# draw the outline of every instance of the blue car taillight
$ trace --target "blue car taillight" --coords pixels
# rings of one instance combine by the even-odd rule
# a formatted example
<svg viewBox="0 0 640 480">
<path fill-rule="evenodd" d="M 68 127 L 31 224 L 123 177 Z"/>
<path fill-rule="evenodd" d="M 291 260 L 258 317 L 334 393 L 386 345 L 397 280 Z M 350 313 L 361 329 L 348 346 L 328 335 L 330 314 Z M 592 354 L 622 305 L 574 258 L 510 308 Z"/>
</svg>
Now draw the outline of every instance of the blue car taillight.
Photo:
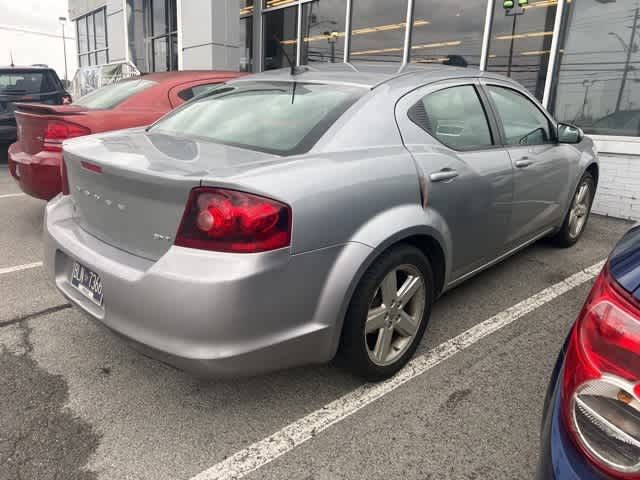
<svg viewBox="0 0 640 480">
<path fill-rule="evenodd" d="M 629 479 L 640 479 L 640 304 L 618 286 L 605 267 L 596 282 L 574 327 L 567 350 L 562 383 L 562 416 L 574 442 L 596 466 L 614 478 Z"/>
</svg>

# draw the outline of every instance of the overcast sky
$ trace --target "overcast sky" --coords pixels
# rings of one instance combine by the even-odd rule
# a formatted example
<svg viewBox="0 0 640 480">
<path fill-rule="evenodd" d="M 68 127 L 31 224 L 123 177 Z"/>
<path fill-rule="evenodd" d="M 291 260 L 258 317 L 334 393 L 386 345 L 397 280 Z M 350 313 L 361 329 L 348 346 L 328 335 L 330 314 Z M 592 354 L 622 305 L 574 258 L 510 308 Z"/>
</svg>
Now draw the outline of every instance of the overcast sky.
<svg viewBox="0 0 640 480">
<path fill-rule="evenodd" d="M 62 36 L 62 31 L 58 16 L 68 17 L 68 0 L 0 0 L 0 65 L 8 65 L 10 61 L 10 51 L 12 51 L 15 65 L 27 65 L 37 63 L 44 63 L 56 69 L 60 78 L 64 78 L 64 62 Z M 69 78 L 71 79 L 77 66 L 75 34 L 72 22 L 67 22 L 65 29 Z"/>
</svg>

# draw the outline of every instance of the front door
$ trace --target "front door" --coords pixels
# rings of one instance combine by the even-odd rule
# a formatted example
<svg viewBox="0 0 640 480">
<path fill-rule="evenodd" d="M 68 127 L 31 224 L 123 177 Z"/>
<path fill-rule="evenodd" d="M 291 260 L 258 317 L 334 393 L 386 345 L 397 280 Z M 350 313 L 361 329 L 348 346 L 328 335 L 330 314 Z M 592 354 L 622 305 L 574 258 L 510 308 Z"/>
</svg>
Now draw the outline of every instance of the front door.
<svg viewBox="0 0 640 480">
<path fill-rule="evenodd" d="M 450 238 L 452 263 L 451 280 L 455 281 L 495 258 L 504 247 L 510 222 L 512 194 L 512 166 L 507 152 L 495 141 L 496 137 L 492 123 L 480 99 L 478 87 L 471 79 L 426 86 L 405 96 L 396 106 L 396 116 L 405 145 L 412 154 L 423 182 L 424 202 L 426 213 L 442 223 Z"/>
<path fill-rule="evenodd" d="M 507 248 L 514 247 L 544 233 L 561 222 L 564 214 L 563 208 L 569 195 L 571 158 L 575 154 L 571 148 L 557 143 L 553 124 L 547 116 L 532 100 L 520 92 L 506 86 L 490 84 L 485 87 L 494 107 L 500 124 L 504 143 L 514 167 L 514 200 Z"/>
</svg>

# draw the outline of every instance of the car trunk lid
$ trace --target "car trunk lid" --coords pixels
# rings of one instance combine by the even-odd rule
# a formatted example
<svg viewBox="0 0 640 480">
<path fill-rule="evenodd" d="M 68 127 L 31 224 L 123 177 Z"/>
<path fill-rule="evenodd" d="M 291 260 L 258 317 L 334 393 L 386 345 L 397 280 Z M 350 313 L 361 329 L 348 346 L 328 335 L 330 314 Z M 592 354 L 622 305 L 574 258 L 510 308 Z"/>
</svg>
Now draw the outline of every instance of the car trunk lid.
<svg viewBox="0 0 640 480">
<path fill-rule="evenodd" d="M 43 149 L 44 137 L 47 127 L 49 121 L 55 119 L 63 121 L 71 121 L 74 123 L 82 124 L 82 116 L 87 111 L 85 109 L 71 105 L 47 105 L 39 104 L 17 103 L 15 115 L 18 128 L 18 141 L 23 151 L 29 154 L 35 154 L 39 152 Z"/>
<path fill-rule="evenodd" d="M 615 248 L 610 256 L 609 263 L 609 269 L 613 277 L 618 283 L 623 288 L 629 293 L 635 296 L 636 299 L 640 300 L 640 224 L 629 231 L 620 241 Z"/>
<path fill-rule="evenodd" d="M 173 244 L 191 189 L 200 185 L 203 177 L 211 177 L 211 171 L 216 171 L 218 179 L 238 172 L 241 166 L 264 161 L 272 155 L 159 134 L 148 134 L 142 128 L 79 138 L 65 143 L 64 155 L 71 194 L 75 202 L 75 220 L 84 230 L 107 243 L 130 253 L 152 260 L 160 258 Z"/>
</svg>

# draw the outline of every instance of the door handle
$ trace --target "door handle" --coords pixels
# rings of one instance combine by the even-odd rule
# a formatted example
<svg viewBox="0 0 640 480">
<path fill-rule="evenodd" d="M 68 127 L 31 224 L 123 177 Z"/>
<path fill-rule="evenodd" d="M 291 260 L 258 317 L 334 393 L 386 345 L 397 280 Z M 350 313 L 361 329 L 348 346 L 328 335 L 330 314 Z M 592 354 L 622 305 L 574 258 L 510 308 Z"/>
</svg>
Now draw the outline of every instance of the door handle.
<svg viewBox="0 0 640 480">
<path fill-rule="evenodd" d="M 530 158 L 526 157 L 523 157 L 515 162 L 515 166 L 518 168 L 524 168 L 530 166 L 533 162 Z"/>
<path fill-rule="evenodd" d="M 442 182 L 451 181 L 459 175 L 457 171 L 452 169 L 446 168 L 438 172 L 432 173 L 428 176 L 432 182 Z"/>
</svg>

